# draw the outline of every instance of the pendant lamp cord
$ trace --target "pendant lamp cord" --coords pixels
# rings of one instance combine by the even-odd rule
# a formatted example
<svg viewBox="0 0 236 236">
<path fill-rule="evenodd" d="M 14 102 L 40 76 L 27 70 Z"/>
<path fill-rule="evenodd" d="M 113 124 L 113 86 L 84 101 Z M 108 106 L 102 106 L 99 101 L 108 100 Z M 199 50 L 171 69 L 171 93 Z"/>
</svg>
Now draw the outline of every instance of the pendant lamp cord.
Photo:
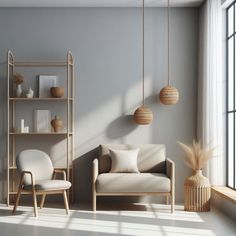
<svg viewBox="0 0 236 236">
<path fill-rule="evenodd" d="M 168 44 L 168 87 L 170 84 L 170 0 L 168 0 L 168 32 L 167 36 Z"/>
<path fill-rule="evenodd" d="M 143 98 L 143 106 L 145 105 L 144 96 L 145 96 L 144 93 L 145 89 L 144 80 L 145 75 L 144 68 L 145 67 L 144 60 L 145 55 L 143 54 L 145 53 L 144 48 L 145 47 L 144 44 L 145 46 L 144 39 L 145 41 L 144 30 L 144 1 L 146 0 L 143 0 L 142 11 L 142 42 L 143 40 L 142 45 L 142 55 L 143 53 L 142 58 L 142 75 L 143 79 L 142 77 L 143 81 L 142 80 L 143 84 L 143 92 L 142 90 Z"/>
</svg>

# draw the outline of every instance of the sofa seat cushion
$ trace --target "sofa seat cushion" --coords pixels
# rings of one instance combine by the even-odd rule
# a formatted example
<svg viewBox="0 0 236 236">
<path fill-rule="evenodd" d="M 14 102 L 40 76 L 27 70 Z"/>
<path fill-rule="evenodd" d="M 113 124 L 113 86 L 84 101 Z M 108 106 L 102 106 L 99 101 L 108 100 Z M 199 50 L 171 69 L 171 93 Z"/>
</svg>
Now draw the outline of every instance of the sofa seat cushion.
<svg viewBox="0 0 236 236">
<path fill-rule="evenodd" d="M 46 191 L 57 190 L 65 190 L 70 188 L 71 187 L 71 183 L 69 181 L 61 180 L 44 180 L 42 181 L 38 181 L 35 185 L 35 189 L 38 190 Z M 30 190 L 32 188 L 31 185 L 27 185 L 23 188 L 26 190 Z"/>
<path fill-rule="evenodd" d="M 96 184 L 96 191 L 99 193 L 140 193 L 145 192 L 143 193 L 158 192 L 170 192 L 170 180 L 165 174 L 155 173 L 103 173 L 98 176 Z"/>
</svg>

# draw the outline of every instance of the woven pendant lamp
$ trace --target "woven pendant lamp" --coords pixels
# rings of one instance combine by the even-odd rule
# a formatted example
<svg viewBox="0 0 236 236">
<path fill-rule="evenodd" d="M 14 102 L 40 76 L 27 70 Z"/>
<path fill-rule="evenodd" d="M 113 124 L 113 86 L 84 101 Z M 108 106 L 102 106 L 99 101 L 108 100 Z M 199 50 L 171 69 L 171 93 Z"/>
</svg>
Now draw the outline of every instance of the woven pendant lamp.
<svg viewBox="0 0 236 236">
<path fill-rule="evenodd" d="M 145 89 L 144 88 L 144 68 L 144 0 L 143 0 L 142 11 L 142 19 L 143 17 L 142 26 L 142 52 L 143 56 L 142 67 L 143 78 L 142 83 L 142 91 L 143 99 L 142 106 L 136 109 L 134 113 L 134 119 L 135 123 L 139 124 L 140 125 L 147 125 L 151 123 L 153 119 L 153 114 L 151 110 L 146 106 L 145 105 L 144 96 L 145 98 L 144 93 Z"/>
<path fill-rule="evenodd" d="M 170 49 L 170 36 L 169 38 L 170 32 L 170 0 L 168 0 L 168 85 L 161 89 L 159 97 L 162 104 L 167 105 L 174 105 L 178 102 L 179 98 L 179 94 L 178 90 L 174 87 L 170 85 Z"/>
</svg>

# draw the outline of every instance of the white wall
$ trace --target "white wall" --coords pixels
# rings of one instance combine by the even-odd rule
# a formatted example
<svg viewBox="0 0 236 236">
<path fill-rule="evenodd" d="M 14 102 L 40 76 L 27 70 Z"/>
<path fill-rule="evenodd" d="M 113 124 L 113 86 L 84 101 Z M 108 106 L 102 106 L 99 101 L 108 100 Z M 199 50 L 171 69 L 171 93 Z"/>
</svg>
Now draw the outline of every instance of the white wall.
<svg viewBox="0 0 236 236">
<path fill-rule="evenodd" d="M 197 56 L 198 36 L 198 8 L 180 8 L 171 10 L 171 76 L 173 84 L 180 90 L 180 102 L 175 106 L 170 107 L 161 105 L 158 101 L 157 94 L 166 82 L 167 58 L 167 46 L 166 41 L 167 37 L 166 12 L 164 8 L 146 9 L 145 48 L 145 67 L 146 103 L 152 110 L 154 114 L 154 122 L 149 126 L 136 126 L 132 121 L 132 113 L 141 103 L 141 10 L 136 8 L 98 8 L 51 9 L 43 8 L 35 9 L 31 8 L 13 9 L 1 8 L 0 13 L 0 27 L 1 31 L 0 44 L 0 59 L 1 63 L 0 74 L 1 84 L 0 88 L 1 114 L 0 132 L 1 144 L 0 156 L 1 174 L 0 190 L 3 201 L 5 196 L 6 156 L 6 71 L 5 58 L 7 50 L 11 49 L 17 58 L 64 58 L 66 51 L 71 49 L 75 58 L 76 69 L 75 73 L 77 80 L 75 85 L 76 107 L 75 115 L 76 145 L 75 176 L 76 200 L 90 201 L 91 197 L 91 163 L 93 158 L 97 156 L 96 147 L 101 143 L 119 142 L 123 143 L 164 143 L 167 147 L 167 154 L 176 162 L 176 187 L 177 201 L 183 201 L 183 181 L 190 174 L 190 170 L 183 164 L 181 151 L 176 141 L 191 142 L 196 133 Z M 32 119 L 32 112 L 20 106 L 18 117 L 26 117 L 30 123 Z M 57 156 L 54 146 L 44 146 L 39 139 L 40 149 L 46 149 L 52 155 Z M 22 143 L 23 147 L 36 146 L 34 140 L 26 140 Z M 28 78 L 33 80 L 35 75 L 45 72 L 34 71 Z M 61 147 L 60 140 L 56 140 L 55 145 Z"/>
</svg>

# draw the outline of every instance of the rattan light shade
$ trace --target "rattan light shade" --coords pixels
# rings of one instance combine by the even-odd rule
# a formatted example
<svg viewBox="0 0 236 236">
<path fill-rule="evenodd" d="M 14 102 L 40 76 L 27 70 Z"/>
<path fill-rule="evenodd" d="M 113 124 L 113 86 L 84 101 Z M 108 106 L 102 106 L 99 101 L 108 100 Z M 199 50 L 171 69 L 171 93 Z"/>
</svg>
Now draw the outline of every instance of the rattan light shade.
<svg viewBox="0 0 236 236">
<path fill-rule="evenodd" d="M 178 90 L 175 87 L 168 85 L 161 89 L 159 97 L 162 104 L 167 105 L 173 105 L 177 103 L 179 99 L 179 94 Z"/>
<path fill-rule="evenodd" d="M 138 108 L 135 111 L 134 115 L 134 119 L 135 123 L 139 124 L 140 125 L 147 125 L 151 123 L 153 119 L 153 114 L 151 110 L 147 107 L 146 106 L 142 106 Z"/>
</svg>

